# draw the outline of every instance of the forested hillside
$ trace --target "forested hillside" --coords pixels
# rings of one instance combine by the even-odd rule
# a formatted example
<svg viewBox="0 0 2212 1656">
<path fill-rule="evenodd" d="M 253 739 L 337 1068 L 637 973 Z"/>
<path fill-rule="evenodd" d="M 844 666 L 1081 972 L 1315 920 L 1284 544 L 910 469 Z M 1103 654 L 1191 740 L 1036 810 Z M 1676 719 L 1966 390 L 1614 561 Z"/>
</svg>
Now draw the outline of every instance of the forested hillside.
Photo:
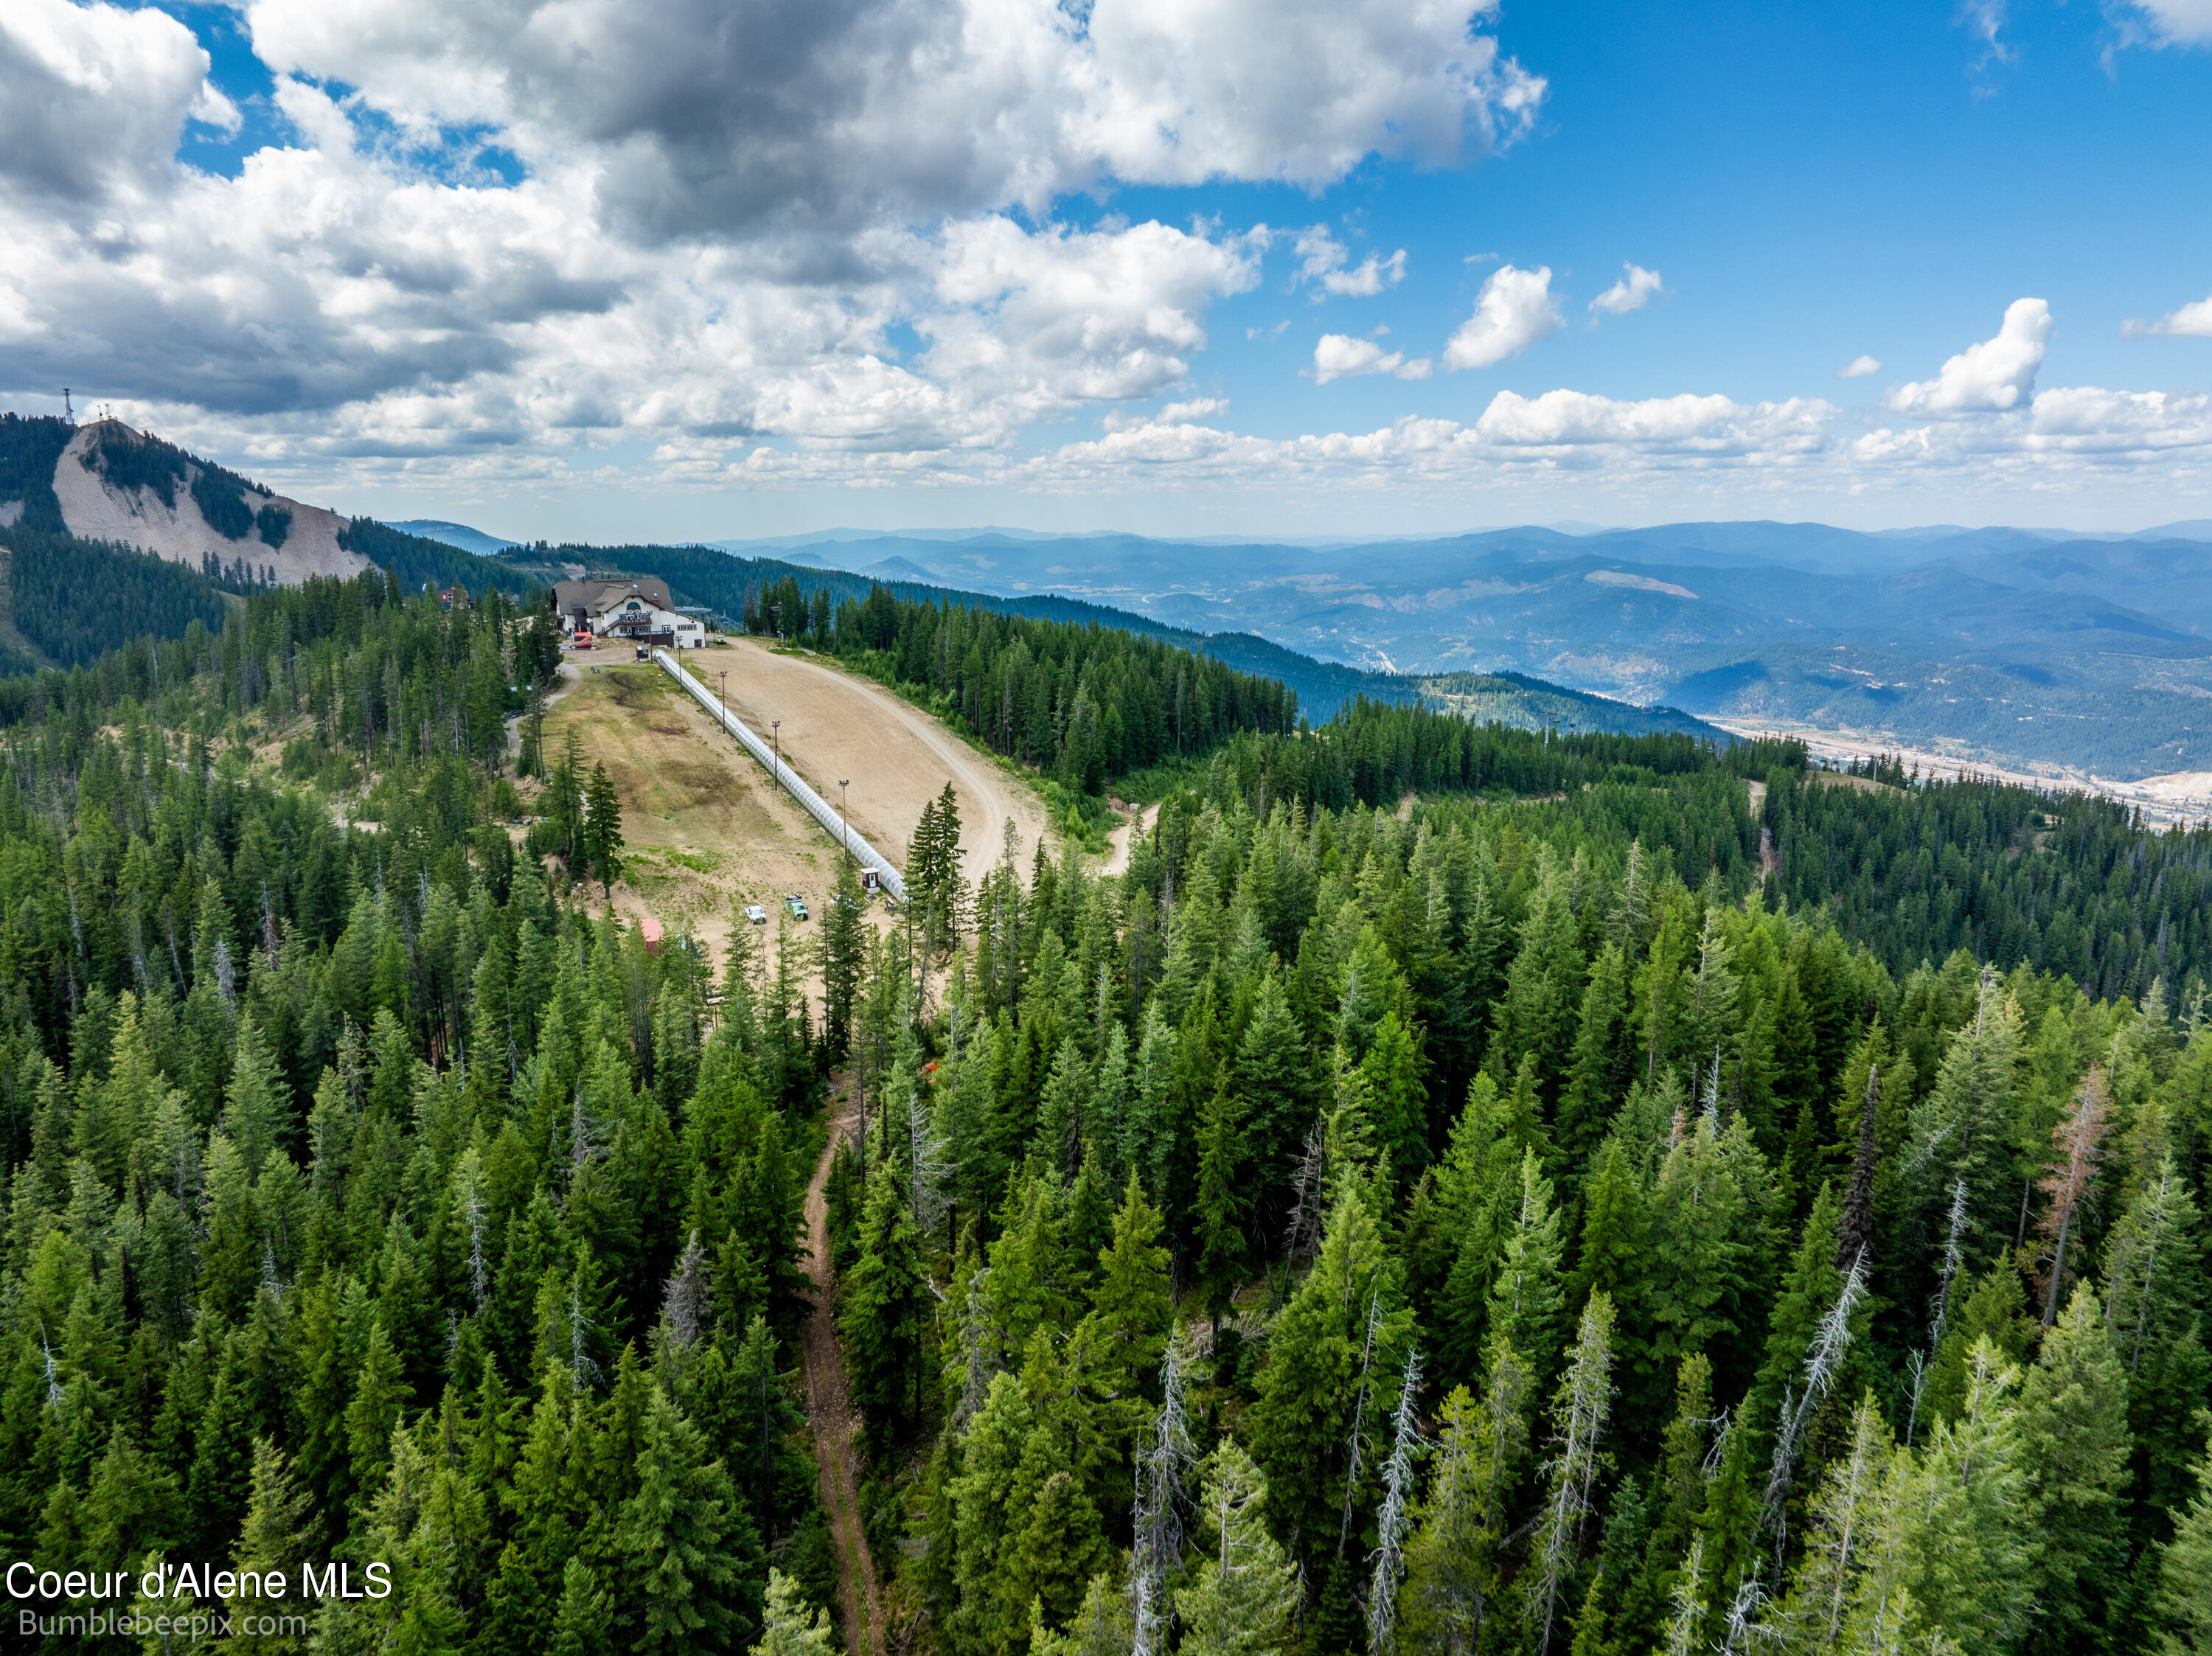
<svg viewBox="0 0 2212 1656">
<path fill-rule="evenodd" d="M 867 1142 L 839 1152 L 830 1188 L 846 1360 L 864 1416 L 888 1649 L 950 1656 L 1121 1652 L 2137 1651 L 2212 1639 L 2201 1193 L 2212 1156 L 2212 1036 L 2201 1020 L 2210 834 L 2147 834 L 2112 805 L 1973 784 L 1821 786 L 1796 747 L 1516 731 L 1371 701 L 1303 733 L 1284 693 L 1156 643 L 890 597 L 829 610 L 820 642 L 930 692 L 1016 758 L 1089 784 L 1082 706 L 1121 712 L 1124 765 L 1170 743 L 1170 794 L 1120 877 L 1029 846 L 963 892 L 936 814 L 908 858 L 919 900 L 885 937 L 843 922 L 653 951 L 504 826 L 521 808 L 501 723 L 549 674 L 556 636 L 502 597 L 449 612 L 375 574 L 249 597 L 223 626 L 8 687 L 0 716 L 0 1113 L 8 1168 L 0 1527 L 9 1556 L 139 1573 L 189 1560 L 260 1572 L 327 1559 L 389 1568 L 390 1596 L 301 1604 L 323 1649 L 426 1652 L 823 1651 L 835 1574 L 796 1387 L 801 1193 L 836 1091 L 865 1105 Z"/>
<path fill-rule="evenodd" d="M 128 547 L 20 528 L 1 532 L 13 624 L 50 661 L 65 666 L 87 666 L 128 640 L 179 640 L 195 621 L 208 630 L 221 630 L 227 592 L 240 595 L 266 593 L 273 584 L 246 561 L 198 569 Z M 494 586 L 520 598 L 538 591 L 536 581 L 454 550 L 399 535 L 362 519 L 353 529 L 362 546 L 373 549 L 405 591 L 456 584 L 480 597 Z M 0 657 L 0 675 L 34 670 L 37 664 L 21 654 Z"/>
<path fill-rule="evenodd" d="M 0 413 L 0 510 L 10 503 L 21 503 L 15 522 L 25 529 L 58 535 L 67 531 L 52 482 L 55 468 L 76 428 L 62 420 L 46 416 L 21 416 L 7 410 Z"/>
<path fill-rule="evenodd" d="M 1154 764 L 1204 755 L 1234 731 L 1281 735 L 1298 727 L 1297 697 L 1278 682 L 1235 671 L 1208 656 L 1096 624 L 1010 616 L 983 609 L 896 597 L 888 587 L 873 586 L 864 601 L 838 600 L 827 585 L 804 594 L 796 576 L 745 595 L 744 625 L 749 632 L 771 633 L 831 652 L 888 682 L 913 688 L 934 702 L 949 721 L 997 752 L 1037 768 L 1078 792 L 1097 794 L 1109 779 Z"/>
<path fill-rule="evenodd" d="M 1273 679 L 1296 695 L 1297 707 L 1313 719 L 1327 719 L 1355 698 L 1410 703 L 1425 693 L 1421 680 L 1313 658 L 1246 632 L 1197 633 L 1121 609 L 1056 594 L 994 595 L 914 581 L 881 580 L 842 570 L 807 568 L 766 556 L 728 555 L 708 547 L 548 545 L 509 549 L 499 560 L 511 567 L 552 581 L 569 565 L 659 575 L 669 581 L 678 603 L 697 603 L 763 634 L 777 631 L 779 610 L 793 621 L 782 628 L 786 636 L 808 636 L 817 591 L 827 591 L 832 611 L 846 603 L 864 604 L 878 590 L 903 604 L 953 604 L 964 609 L 1080 627 L 1099 627 L 1150 639 L 1216 660 L 1239 672 Z M 1511 675 L 1487 682 L 1493 698 L 1479 713 L 1535 729 L 1563 721 L 1557 710 L 1568 708 L 1582 729 L 1688 729 L 1715 737 L 1718 731 L 1682 714 L 1643 709 Z M 1531 716 L 1540 707 L 1552 716 Z"/>
<path fill-rule="evenodd" d="M 1492 674 L 1453 673 L 1408 678 L 1438 705 L 1478 724 L 1492 720 L 1533 729 L 1553 728 L 1564 731 L 1597 730 L 1638 735 L 1665 731 L 1680 731 L 1719 740 L 1726 739 L 1721 730 L 1670 707 L 1642 707 L 1563 688 L 1519 673 L 1502 672 Z"/>
<path fill-rule="evenodd" d="M 16 528 L 0 536 L 8 553 L 7 570 L 12 622 L 25 639 L 56 664 L 80 665 L 92 662 L 125 640 L 137 637 L 179 638 L 195 621 L 206 629 L 221 627 L 225 602 L 218 581 L 210 575 L 133 549 L 82 540 L 64 534 Z"/>
<path fill-rule="evenodd" d="M 536 594 L 544 584 L 537 575 L 422 536 L 407 533 L 368 518 L 354 518 L 340 538 L 346 549 L 392 572 L 404 591 L 416 592 L 426 586 L 440 590 L 457 585 L 478 597 L 495 585 L 515 598 Z"/>
<path fill-rule="evenodd" d="M 292 541 L 292 509 L 234 471 L 112 420 L 82 428 L 58 418 L 0 413 L 0 548 L 8 551 L 12 621 L 23 639 L 53 664 L 82 665 L 126 640 L 180 638 L 191 620 L 218 627 L 223 591 L 246 595 L 273 585 L 282 577 L 271 558 Z M 167 560 L 141 548 L 70 535 L 55 488 L 55 470 L 70 440 L 86 434 L 85 464 L 119 495 L 135 498 L 146 488 L 163 507 L 175 508 L 186 491 L 209 529 L 238 548 L 180 561 L 173 543 Z M 459 585 L 477 596 L 495 585 L 514 597 L 535 592 L 541 585 L 532 574 L 359 518 L 339 533 L 340 548 L 392 572 L 406 591 Z M 0 651 L 0 673 L 33 670 L 38 664 L 19 651 Z"/>
</svg>

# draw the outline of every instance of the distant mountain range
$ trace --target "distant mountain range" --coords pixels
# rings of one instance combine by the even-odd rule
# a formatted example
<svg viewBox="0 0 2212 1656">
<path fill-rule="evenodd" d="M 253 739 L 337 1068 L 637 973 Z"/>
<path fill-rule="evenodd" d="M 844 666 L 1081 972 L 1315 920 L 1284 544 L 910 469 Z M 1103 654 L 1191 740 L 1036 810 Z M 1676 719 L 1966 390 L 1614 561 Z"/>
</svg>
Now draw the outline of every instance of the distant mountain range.
<svg viewBox="0 0 2212 1656">
<path fill-rule="evenodd" d="M 443 520 L 418 519 L 391 522 L 389 526 L 403 532 L 427 539 L 437 541 L 479 555 L 489 555 L 506 550 L 518 543 L 463 525 Z"/>
<path fill-rule="evenodd" d="M 1868 533 L 1814 523 L 1714 522 L 1607 530 L 1580 523 L 1362 541 L 1164 539 L 1109 531 L 1060 536 L 1020 530 L 832 531 L 713 543 L 727 565 L 701 563 L 708 548 L 567 549 L 574 559 L 673 559 L 684 571 L 655 569 L 697 602 L 726 609 L 744 583 L 790 573 L 968 594 L 1032 613 L 1069 610 L 1104 624 L 1152 625 L 1223 656 L 1285 651 L 1275 668 L 1317 714 L 1355 694 L 1412 695 L 1443 675 L 1522 675 L 1559 695 L 1601 697 L 1592 718 L 1665 717 L 1841 732 L 2014 766 L 2065 765 L 2118 779 L 2212 768 L 2212 519 L 2127 532 L 1942 525 Z M 197 568 L 289 581 L 385 563 L 409 582 L 557 579 L 556 561 L 474 526 L 438 519 L 375 525 L 288 499 L 117 422 L 76 427 L 0 416 L 0 526 L 126 544 Z M 1549 723 L 1576 717 L 1494 688 L 1459 699 Z"/>
<path fill-rule="evenodd" d="M 2064 531 L 1943 525 L 1874 534 L 1815 524 L 1698 523 L 1577 534 L 1539 526 L 1357 544 L 1216 543 L 1105 534 L 1044 538 L 988 531 L 958 539 L 869 533 L 766 554 L 856 572 L 892 565 L 952 585 L 1012 596 L 1053 592 L 1133 611 L 1200 634 L 1244 630 L 1316 657 L 1402 676 L 1511 670 L 1636 704 L 1667 703 L 1705 718 L 1843 731 L 2012 765 L 2069 765 L 2118 779 L 2212 767 L 2212 521 L 2197 520 L 2135 533 L 2061 537 Z"/>
</svg>

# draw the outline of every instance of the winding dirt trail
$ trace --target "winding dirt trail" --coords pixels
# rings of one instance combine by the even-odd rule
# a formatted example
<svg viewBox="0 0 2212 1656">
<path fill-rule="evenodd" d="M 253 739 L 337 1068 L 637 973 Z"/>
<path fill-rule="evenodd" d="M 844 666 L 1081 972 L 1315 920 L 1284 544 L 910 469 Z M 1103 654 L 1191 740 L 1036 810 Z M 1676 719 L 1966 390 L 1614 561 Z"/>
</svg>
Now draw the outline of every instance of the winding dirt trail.
<svg viewBox="0 0 2212 1656">
<path fill-rule="evenodd" d="M 549 713 L 555 705 L 580 682 L 580 671 L 574 659 L 565 657 L 556 664 L 554 681 L 546 692 L 545 708 Z M 529 716 L 526 711 L 507 716 L 504 721 L 506 734 L 506 754 L 509 762 L 520 762 L 521 725 Z"/>
<path fill-rule="evenodd" d="M 834 1306 L 835 1274 L 827 1229 L 826 1184 L 836 1149 L 859 1125 L 859 1105 L 848 1102 L 841 1109 L 806 1191 L 805 1211 L 809 1253 L 807 1271 L 813 1288 L 813 1307 L 802 1328 L 802 1345 L 808 1415 L 814 1431 L 820 1491 L 839 1561 L 841 1611 L 846 1650 L 856 1656 L 884 1656 L 883 1628 L 876 1576 L 861 1520 L 854 1459 L 859 1417 L 850 1401 L 836 1328 Z M 851 1091 L 840 1077 L 831 1083 L 841 1091 Z"/>
<path fill-rule="evenodd" d="M 1149 836 L 1160 809 L 1159 804 L 1156 802 L 1133 814 L 1109 834 L 1109 854 L 1097 872 L 1102 877 L 1115 877 L 1126 872 L 1130 858 L 1133 838 Z"/>
</svg>

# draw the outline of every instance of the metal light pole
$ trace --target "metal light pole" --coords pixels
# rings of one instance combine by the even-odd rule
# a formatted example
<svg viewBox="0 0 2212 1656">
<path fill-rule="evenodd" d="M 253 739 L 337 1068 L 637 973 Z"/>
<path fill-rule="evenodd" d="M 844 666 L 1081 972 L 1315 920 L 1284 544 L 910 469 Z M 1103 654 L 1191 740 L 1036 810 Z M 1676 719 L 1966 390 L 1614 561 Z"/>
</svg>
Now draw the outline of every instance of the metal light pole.
<svg viewBox="0 0 2212 1656">
<path fill-rule="evenodd" d="M 772 748 L 775 756 L 775 779 L 780 784 L 781 779 L 780 741 L 780 720 L 771 720 L 772 734 Z"/>
<path fill-rule="evenodd" d="M 720 697 L 725 712 L 726 714 L 726 670 L 718 670 L 718 677 L 720 682 Z"/>
<path fill-rule="evenodd" d="M 843 851 L 847 860 L 850 861 L 849 841 L 849 822 L 846 813 L 846 791 L 850 779 L 841 779 L 839 784 L 841 793 L 840 817 L 843 840 Z"/>
</svg>

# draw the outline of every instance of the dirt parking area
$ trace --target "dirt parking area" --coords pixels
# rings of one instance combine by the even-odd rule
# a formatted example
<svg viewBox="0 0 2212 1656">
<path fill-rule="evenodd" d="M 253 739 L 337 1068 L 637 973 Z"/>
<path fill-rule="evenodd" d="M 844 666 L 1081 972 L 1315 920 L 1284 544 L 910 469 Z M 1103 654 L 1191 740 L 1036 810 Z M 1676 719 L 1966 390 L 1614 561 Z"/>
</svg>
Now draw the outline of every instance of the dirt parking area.
<svg viewBox="0 0 2212 1656">
<path fill-rule="evenodd" d="M 960 813 L 964 871 L 972 885 L 1000 857 L 1008 822 L 1018 834 L 1024 867 L 1047 824 L 1042 803 L 1022 780 L 928 716 L 880 687 L 805 654 L 776 652 L 749 639 L 733 639 L 723 648 L 686 652 L 681 659 L 710 689 L 726 694 L 732 711 L 765 740 L 774 720 L 784 761 L 835 807 L 845 778 L 848 820 L 896 865 L 904 867 L 905 850 L 926 804 L 951 781 Z M 756 764 L 751 768 L 764 787 L 767 774 Z M 700 725 L 711 733 L 713 722 L 700 712 Z M 721 745 L 735 753 L 735 743 L 723 737 Z"/>
<path fill-rule="evenodd" d="M 544 743 L 550 761 L 574 730 L 586 767 L 604 763 L 623 803 L 625 875 L 614 887 L 611 906 L 629 920 L 651 914 L 667 935 L 689 934 L 711 947 L 719 963 L 745 904 L 759 904 L 771 918 L 751 932 L 759 947 L 770 948 L 781 921 L 782 894 L 797 891 L 817 918 L 834 886 L 839 846 L 656 663 L 638 663 L 629 646 L 564 652 L 562 686 L 545 713 Z M 899 865 L 924 807 L 951 780 L 961 812 L 963 864 L 974 883 L 1000 856 L 1006 825 L 1012 822 L 1025 860 L 1047 826 L 1042 801 L 1018 778 L 890 693 L 822 662 L 734 640 L 728 647 L 684 653 L 682 663 L 717 694 L 726 682 L 732 710 L 765 737 L 775 719 L 785 761 L 834 804 L 843 776 L 852 825 Z M 813 942 L 812 921 L 791 927 L 793 943 Z M 872 906 L 872 923 L 888 926 L 889 916 Z M 817 975 L 809 965 L 805 980 L 818 999 Z"/>
</svg>

